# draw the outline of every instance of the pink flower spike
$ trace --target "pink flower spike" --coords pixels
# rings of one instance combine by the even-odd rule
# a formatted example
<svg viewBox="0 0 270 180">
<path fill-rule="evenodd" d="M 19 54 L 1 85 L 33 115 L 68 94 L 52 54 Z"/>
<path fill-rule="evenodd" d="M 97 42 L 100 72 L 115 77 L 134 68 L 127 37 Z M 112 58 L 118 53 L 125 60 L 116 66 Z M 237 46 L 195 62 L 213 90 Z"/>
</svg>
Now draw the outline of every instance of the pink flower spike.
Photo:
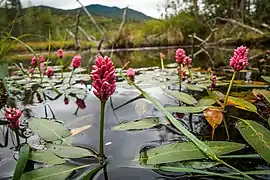
<svg viewBox="0 0 270 180">
<path fill-rule="evenodd" d="M 62 59 L 64 55 L 64 53 L 63 49 L 59 49 L 57 52 L 57 54 L 58 58 Z"/>
<path fill-rule="evenodd" d="M 249 65 L 247 55 L 248 57 L 248 48 L 244 46 L 242 46 L 238 47 L 238 48 L 234 50 L 234 54 L 231 58 L 230 61 L 230 65 L 235 72 L 239 71 L 244 69 Z"/>
<path fill-rule="evenodd" d="M 116 88 L 116 84 L 115 86 L 116 81 L 115 72 L 115 68 L 112 61 L 111 61 L 109 57 L 105 56 L 104 59 L 102 56 L 98 56 L 95 61 L 95 65 L 93 65 L 91 74 L 91 78 L 93 81 L 92 86 L 93 86 L 95 90 L 93 91 L 97 98 L 99 98 L 101 102 L 106 102 L 109 97 L 113 94 Z"/>
<path fill-rule="evenodd" d="M 186 56 L 186 54 L 184 50 L 180 48 L 176 50 L 176 54 L 175 59 L 176 57 L 176 61 L 178 64 L 182 64 Z"/>
<path fill-rule="evenodd" d="M 53 68 L 52 67 L 48 67 L 46 71 L 46 76 L 47 74 L 48 78 L 51 78 L 53 75 Z"/>
<path fill-rule="evenodd" d="M 213 76 L 212 76 L 211 80 L 212 82 L 210 86 L 210 90 L 213 91 L 216 86 L 216 82 L 217 80 L 215 75 Z"/>
<path fill-rule="evenodd" d="M 46 67 L 44 62 L 42 63 L 40 63 L 40 68 L 42 71 L 45 70 Z"/>
<path fill-rule="evenodd" d="M 44 56 L 40 55 L 39 59 L 40 63 L 44 63 L 45 61 L 45 60 Z"/>
<path fill-rule="evenodd" d="M 188 67 L 191 65 L 192 61 L 192 59 L 190 57 L 186 56 L 183 61 L 183 64 Z"/>
<path fill-rule="evenodd" d="M 14 108 L 6 108 L 4 113 L 6 118 L 9 122 L 10 123 L 9 126 L 11 129 L 15 129 L 19 128 L 20 121 L 19 120 L 20 117 L 22 113 L 21 110 Z"/>
<path fill-rule="evenodd" d="M 82 58 L 80 55 L 78 55 L 74 56 L 74 58 L 72 60 L 72 67 L 75 69 L 80 67 Z"/>
<path fill-rule="evenodd" d="M 134 82 L 135 80 L 135 75 L 136 71 L 134 70 L 135 69 L 129 68 L 126 73 L 126 76 L 130 78 L 130 80 Z"/>
<path fill-rule="evenodd" d="M 33 68 L 37 67 L 37 58 L 34 56 L 33 58 L 32 56 L 31 65 Z"/>
</svg>

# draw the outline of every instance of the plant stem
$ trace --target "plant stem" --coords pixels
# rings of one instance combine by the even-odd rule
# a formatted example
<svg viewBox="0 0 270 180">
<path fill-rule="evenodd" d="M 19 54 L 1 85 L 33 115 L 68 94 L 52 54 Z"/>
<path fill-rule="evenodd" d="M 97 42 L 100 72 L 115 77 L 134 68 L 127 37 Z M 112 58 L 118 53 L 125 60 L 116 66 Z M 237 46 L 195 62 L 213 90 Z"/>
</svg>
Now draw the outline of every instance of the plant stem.
<svg viewBox="0 0 270 180">
<path fill-rule="evenodd" d="M 179 64 L 178 68 L 179 66 L 179 73 L 178 71 L 179 75 L 179 93 L 181 90 L 182 76 L 182 74 L 181 70 L 182 72 L 181 68 L 181 64 Z"/>
<path fill-rule="evenodd" d="M 233 74 L 233 75 L 228 88 L 225 98 L 223 105 L 222 109 L 223 107 L 223 112 L 225 108 L 226 107 L 229 95 L 233 84 L 233 82 L 235 78 L 237 72 L 235 70 Z"/>
<path fill-rule="evenodd" d="M 191 68 L 188 68 L 190 79 L 191 77 L 191 81 L 193 81 L 191 70 Z"/>
<path fill-rule="evenodd" d="M 68 84 L 70 84 L 71 80 L 75 70 L 75 68 L 73 68 L 73 69 L 70 76 Z"/>
<path fill-rule="evenodd" d="M 99 156 L 103 158 L 105 156 L 104 153 L 104 138 L 103 140 L 104 136 L 104 114 L 106 101 L 101 101 L 100 108 L 100 135 L 99 150 Z"/>
<path fill-rule="evenodd" d="M 20 139 L 18 130 L 14 130 L 16 136 L 17 146 L 18 148 L 20 145 Z"/>
<path fill-rule="evenodd" d="M 60 61 L 61 71 L 61 79 L 63 79 L 63 61 L 61 57 Z"/>
<path fill-rule="evenodd" d="M 223 105 L 222 106 L 222 110 L 224 111 L 227 104 L 228 99 L 233 83 L 234 80 L 237 72 L 235 70 L 234 72 L 228 88 L 224 101 Z M 223 120 L 226 132 L 228 139 L 230 139 L 228 127 L 224 116 L 223 119 Z"/>
<path fill-rule="evenodd" d="M 163 72 L 164 70 L 164 65 L 163 58 L 160 58 L 161 62 L 161 68 Z"/>
</svg>

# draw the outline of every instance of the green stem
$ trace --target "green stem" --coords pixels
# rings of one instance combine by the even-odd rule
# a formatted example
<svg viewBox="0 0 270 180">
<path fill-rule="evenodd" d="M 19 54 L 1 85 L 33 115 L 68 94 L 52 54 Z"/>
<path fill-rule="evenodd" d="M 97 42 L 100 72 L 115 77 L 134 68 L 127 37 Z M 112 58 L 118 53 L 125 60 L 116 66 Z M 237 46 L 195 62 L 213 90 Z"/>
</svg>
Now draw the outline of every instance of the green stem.
<svg viewBox="0 0 270 180">
<path fill-rule="evenodd" d="M 100 112 L 100 135 L 99 150 L 99 156 L 103 158 L 104 156 L 104 114 L 106 101 L 101 101 L 100 108 L 101 109 Z"/>
<path fill-rule="evenodd" d="M 68 84 L 70 84 L 71 80 L 75 70 L 75 68 L 73 68 L 73 69 L 70 76 Z"/>
<path fill-rule="evenodd" d="M 229 95 L 233 84 L 233 82 L 235 78 L 237 72 L 235 71 L 233 74 L 232 78 L 229 85 L 225 98 L 223 105 L 222 109 L 223 107 L 223 112 L 225 108 L 226 107 Z"/>
<path fill-rule="evenodd" d="M 191 77 L 191 81 L 193 81 L 191 70 L 191 68 L 188 68 L 190 79 Z"/>
<path fill-rule="evenodd" d="M 180 65 L 179 63 L 179 73 L 178 71 L 179 75 L 179 93 L 181 90 L 182 76 L 182 74 L 181 63 Z"/>
<path fill-rule="evenodd" d="M 60 61 L 61 71 L 61 79 L 63 79 L 63 61 L 61 57 Z"/>
<path fill-rule="evenodd" d="M 234 72 L 228 88 L 224 101 L 223 105 L 222 106 L 222 110 L 224 111 L 227 104 L 229 95 L 233 84 L 233 82 L 235 78 L 237 72 L 235 70 Z M 223 120 L 227 136 L 228 139 L 230 139 L 228 127 L 224 116 L 223 119 Z"/>
<path fill-rule="evenodd" d="M 16 136 L 17 146 L 18 148 L 20 145 L 20 139 L 18 130 L 14 130 Z"/>
</svg>

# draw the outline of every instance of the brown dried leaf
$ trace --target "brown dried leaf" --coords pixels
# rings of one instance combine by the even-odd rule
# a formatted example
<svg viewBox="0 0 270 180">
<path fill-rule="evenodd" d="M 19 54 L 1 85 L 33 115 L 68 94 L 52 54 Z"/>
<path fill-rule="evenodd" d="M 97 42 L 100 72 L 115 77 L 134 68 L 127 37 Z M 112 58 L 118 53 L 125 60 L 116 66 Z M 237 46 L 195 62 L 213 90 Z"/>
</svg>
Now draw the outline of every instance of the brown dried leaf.
<svg viewBox="0 0 270 180">
<path fill-rule="evenodd" d="M 214 137 L 215 128 L 217 128 L 221 123 L 223 119 L 223 114 L 220 108 L 210 108 L 206 109 L 203 113 L 205 118 L 212 127 L 213 128 L 212 133 L 212 141 Z"/>
<path fill-rule="evenodd" d="M 80 128 L 72 129 L 71 132 L 72 136 L 76 135 L 90 128 L 92 126 L 90 125 L 85 125 L 87 126 L 78 127 Z"/>
</svg>

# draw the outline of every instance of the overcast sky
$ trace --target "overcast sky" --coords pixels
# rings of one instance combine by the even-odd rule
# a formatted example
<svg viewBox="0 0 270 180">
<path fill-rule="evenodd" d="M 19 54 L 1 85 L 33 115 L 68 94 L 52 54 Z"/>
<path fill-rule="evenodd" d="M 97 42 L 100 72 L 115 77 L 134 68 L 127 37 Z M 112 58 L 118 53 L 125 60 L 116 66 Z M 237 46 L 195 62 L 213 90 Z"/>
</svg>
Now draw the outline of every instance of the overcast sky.
<svg viewBox="0 0 270 180">
<path fill-rule="evenodd" d="M 132 9 L 145 13 L 147 15 L 158 18 L 160 16 L 158 11 L 157 9 L 157 5 L 165 1 L 163 0 L 79 0 L 81 1 L 83 5 L 98 4 L 110 6 L 116 6 L 120 8 L 123 8 L 127 6 Z M 59 8 L 64 9 L 71 9 L 79 7 L 78 3 L 74 0 L 21 0 L 21 1 L 24 6 L 33 5 L 45 5 Z"/>
</svg>

